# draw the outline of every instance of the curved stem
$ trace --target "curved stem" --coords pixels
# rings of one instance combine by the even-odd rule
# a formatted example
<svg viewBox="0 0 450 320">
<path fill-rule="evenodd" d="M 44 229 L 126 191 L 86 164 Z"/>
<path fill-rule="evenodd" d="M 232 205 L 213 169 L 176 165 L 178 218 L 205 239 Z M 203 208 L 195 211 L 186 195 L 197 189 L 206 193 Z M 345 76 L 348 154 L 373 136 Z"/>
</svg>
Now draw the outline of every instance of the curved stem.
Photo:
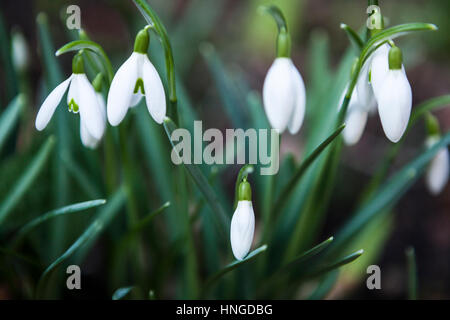
<svg viewBox="0 0 450 320">
<path fill-rule="evenodd" d="M 268 14 L 273 17 L 276 23 L 278 28 L 278 32 L 280 32 L 284 29 L 287 33 L 288 27 L 286 21 L 286 20 L 282 12 L 277 6 L 273 5 L 264 5 L 259 7 L 259 10 L 263 13 Z"/>
<path fill-rule="evenodd" d="M 159 37 L 164 49 L 165 55 L 166 70 L 169 84 L 169 98 L 172 103 L 175 107 L 177 105 L 173 103 L 177 101 L 175 73 L 173 53 L 170 41 L 166 30 L 164 26 L 158 16 L 148 4 L 145 0 L 132 0 L 144 17 L 147 22 L 155 31 Z"/>
</svg>

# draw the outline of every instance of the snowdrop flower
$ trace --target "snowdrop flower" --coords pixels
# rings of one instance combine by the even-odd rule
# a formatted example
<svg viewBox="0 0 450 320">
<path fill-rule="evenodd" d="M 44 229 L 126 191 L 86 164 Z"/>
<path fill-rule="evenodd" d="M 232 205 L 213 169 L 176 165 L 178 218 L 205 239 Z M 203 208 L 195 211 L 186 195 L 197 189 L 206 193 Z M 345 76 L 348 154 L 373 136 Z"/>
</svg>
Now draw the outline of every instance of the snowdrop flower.
<svg viewBox="0 0 450 320">
<path fill-rule="evenodd" d="M 349 146 L 355 145 L 360 139 L 362 135 L 365 128 L 369 112 L 360 104 L 358 93 L 356 89 L 354 89 L 348 106 L 345 122 L 346 125 L 343 131 L 343 135 L 344 143 Z M 341 96 L 339 104 L 339 111 L 342 106 L 347 90 L 347 87 Z"/>
<path fill-rule="evenodd" d="M 253 239 L 255 224 L 255 218 L 251 198 L 251 188 L 249 183 L 245 179 L 240 183 L 238 191 L 238 204 L 231 221 L 230 236 L 231 245 L 234 256 L 238 260 L 244 259 L 251 247 Z"/>
<path fill-rule="evenodd" d="M 427 188 L 432 195 L 436 195 L 440 194 L 445 187 L 449 178 L 449 164 L 450 158 L 447 145 L 439 150 L 429 164 L 426 171 L 425 180 Z M 426 126 L 428 137 L 425 143 L 427 148 L 430 148 L 437 143 L 440 137 L 440 131 L 439 124 L 437 120 L 431 113 L 427 113 L 425 118 Z"/>
<path fill-rule="evenodd" d="M 29 64 L 29 52 L 27 43 L 25 38 L 23 34 L 19 30 L 15 30 L 12 34 L 11 43 L 11 48 L 12 54 L 11 54 L 14 67 L 20 72 L 24 72 L 27 68 Z"/>
<path fill-rule="evenodd" d="M 264 108 L 270 125 L 280 133 L 283 133 L 287 127 L 291 134 L 296 134 L 300 129 L 305 115 L 306 93 L 304 82 L 300 73 L 293 63 L 290 57 L 290 36 L 286 30 L 282 28 L 279 33 L 277 41 L 277 57 L 268 71 L 263 86 L 263 98 Z"/>
<path fill-rule="evenodd" d="M 143 29 L 137 34 L 134 47 L 134 51 L 132 54 L 119 69 L 115 75 L 110 88 L 107 100 L 107 117 L 110 124 L 116 127 L 123 120 L 129 108 L 137 105 L 144 96 L 148 110 L 153 119 L 159 124 L 163 123 L 166 113 L 166 99 L 163 84 L 155 68 L 148 58 L 147 53 L 149 42 L 149 37 L 147 29 Z"/>
<path fill-rule="evenodd" d="M 373 86 L 378 105 L 378 110 L 384 132 L 390 141 L 394 142 L 398 142 L 407 128 L 411 111 L 412 103 L 412 94 L 411 87 L 407 78 L 406 74 L 402 68 L 402 55 L 401 50 L 395 46 L 389 50 L 389 69 L 384 76 L 380 76 L 383 80 L 377 78 L 375 67 L 373 69 Z"/>
<path fill-rule="evenodd" d="M 35 123 L 36 129 L 41 131 L 47 126 L 66 91 L 68 91 L 67 98 L 67 102 L 70 112 L 76 113 L 80 113 L 80 133 L 82 142 L 86 147 L 95 148 L 104 135 L 106 119 L 98 95 L 84 73 L 83 60 L 81 54 L 77 54 L 73 60 L 73 74 L 54 89 L 44 101 L 37 115 Z"/>
<path fill-rule="evenodd" d="M 426 171 L 425 180 L 427 188 L 432 195 L 436 195 L 440 194 L 445 187 L 448 181 L 449 177 L 449 163 L 450 159 L 448 149 L 447 147 L 443 147 L 443 148 L 439 150 L 428 166 Z M 427 139 L 426 144 L 430 149 L 439 139 L 439 136 L 432 136 Z"/>
</svg>

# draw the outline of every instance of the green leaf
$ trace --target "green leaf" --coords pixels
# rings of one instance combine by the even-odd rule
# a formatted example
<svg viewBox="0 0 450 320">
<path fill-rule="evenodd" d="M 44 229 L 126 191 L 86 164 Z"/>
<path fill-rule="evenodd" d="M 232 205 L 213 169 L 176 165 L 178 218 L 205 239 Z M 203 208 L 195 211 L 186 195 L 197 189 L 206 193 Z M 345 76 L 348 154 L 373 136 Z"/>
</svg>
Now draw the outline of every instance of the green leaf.
<svg viewBox="0 0 450 320">
<path fill-rule="evenodd" d="M 222 230 L 223 232 L 222 236 L 226 237 L 229 233 L 230 219 L 226 213 L 218 200 L 217 196 L 207 180 L 201 171 L 196 165 L 182 163 L 187 170 L 193 180 L 204 196 L 211 209 L 214 211 L 218 225 L 219 223 L 219 230 Z M 176 146 L 171 139 L 172 132 L 177 129 L 176 124 L 169 118 L 164 119 L 164 126 L 169 140 L 172 146 L 176 151 Z M 221 219 L 219 222 L 217 219 Z"/>
<path fill-rule="evenodd" d="M 111 83 L 114 76 L 114 73 L 109 59 L 105 52 L 101 46 L 95 42 L 88 40 L 77 40 L 70 42 L 65 45 L 56 51 L 56 56 L 59 56 L 65 53 L 70 52 L 82 50 L 87 50 L 91 51 L 95 53 L 101 57 L 102 65 L 104 69 L 104 74 L 108 75 L 109 83 Z"/>
<path fill-rule="evenodd" d="M 176 88 L 176 83 L 174 62 L 172 50 L 170 41 L 166 30 L 164 26 L 158 16 L 145 0 L 132 0 L 149 25 L 151 25 L 159 36 L 163 46 L 165 54 L 166 70 L 168 75 L 169 89 L 169 95 L 170 101 L 175 102 L 177 101 Z"/>
<path fill-rule="evenodd" d="M 226 274 L 239 267 L 251 261 L 256 258 L 259 254 L 263 253 L 267 248 L 267 245 L 262 245 L 262 246 L 256 249 L 251 252 L 242 260 L 237 260 L 229 264 L 219 271 L 207 279 L 204 286 L 204 292 L 208 289 L 222 277 Z"/>
<path fill-rule="evenodd" d="M 99 200 L 94 200 L 76 203 L 77 204 L 72 204 L 64 207 L 53 210 L 43 214 L 24 225 L 18 232 L 15 239 L 16 244 L 28 233 L 39 225 L 48 220 L 56 217 L 68 214 L 74 213 L 92 208 L 105 204 L 107 200 L 101 199 L 97 199 Z"/>
<path fill-rule="evenodd" d="M 93 242 L 99 235 L 102 230 L 110 223 L 112 219 L 118 212 L 124 203 L 125 197 L 123 188 L 120 188 L 111 198 L 108 203 L 89 226 L 77 240 L 60 256 L 51 264 L 46 269 L 40 277 L 36 290 L 36 297 L 42 297 L 45 282 L 55 270 L 59 266 L 63 263 L 78 251 L 82 249 L 88 249 Z"/>
<path fill-rule="evenodd" d="M 377 33 L 369 39 L 367 43 L 362 50 L 361 54 L 360 59 L 362 63 L 369 57 L 371 53 L 375 51 L 377 47 L 386 41 L 415 32 L 420 31 L 435 31 L 438 29 L 436 25 L 427 23 L 408 23 L 399 25 L 389 28 L 383 30 Z"/>
<path fill-rule="evenodd" d="M 2 223 L 12 211 L 32 185 L 35 180 L 44 167 L 47 161 L 55 143 L 55 139 L 51 136 L 47 140 L 41 148 L 38 153 L 33 159 L 21 177 L 18 177 L 16 184 L 13 186 L 11 186 L 11 190 L 2 201 L 0 207 L 0 226 Z"/>
<path fill-rule="evenodd" d="M 325 149 L 329 145 L 336 139 L 345 127 L 345 123 L 336 130 L 324 141 L 318 146 L 314 150 L 311 154 L 307 156 L 291 178 L 287 185 L 282 189 L 281 195 L 273 207 L 273 209 L 281 211 L 294 190 L 296 186 L 312 163 L 313 163 Z"/>
<path fill-rule="evenodd" d="M 298 267 L 301 264 L 303 264 L 311 259 L 316 256 L 325 249 L 333 242 L 334 239 L 335 238 L 331 237 L 326 240 L 310 249 L 302 253 L 296 257 L 279 270 L 283 272 L 294 267 Z"/>
<path fill-rule="evenodd" d="M 9 135 L 14 128 L 25 105 L 25 95 L 20 94 L 9 104 L 4 112 L 0 116 L 0 152 L 3 146 Z"/>
<path fill-rule="evenodd" d="M 116 290 L 112 296 L 112 300 L 120 300 L 130 293 L 135 287 L 136 286 L 130 286 L 128 287 L 120 288 Z"/>
<path fill-rule="evenodd" d="M 163 212 L 166 208 L 170 207 L 170 202 L 166 202 L 160 207 L 147 215 L 139 221 L 131 228 L 130 233 L 134 234 L 141 231 L 142 230 L 157 216 Z"/>
<path fill-rule="evenodd" d="M 387 208 L 394 205 L 407 191 L 420 176 L 429 162 L 441 148 L 445 148 L 450 142 L 450 133 L 447 133 L 432 147 L 424 151 L 417 157 L 399 171 L 390 179 L 379 188 L 377 193 L 370 197 L 363 207 L 359 208 L 352 218 L 341 230 L 337 235 L 330 251 L 334 254 L 354 236 L 375 216 Z"/>
<path fill-rule="evenodd" d="M 229 117 L 236 128 L 245 128 L 244 114 L 242 114 L 242 110 L 246 110 L 241 101 L 245 101 L 243 97 L 240 97 L 239 93 L 233 82 L 233 80 L 228 72 L 225 68 L 221 60 L 214 47 L 210 43 L 206 44 L 201 44 L 200 51 L 206 62 L 214 81 L 221 100 Z"/>
<path fill-rule="evenodd" d="M 339 272 L 338 270 L 333 270 L 321 280 L 318 286 L 314 291 L 308 298 L 308 300 L 320 300 L 324 299 L 334 286 L 338 280 Z"/>
<path fill-rule="evenodd" d="M 316 277 L 336 269 L 352 262 L 361 256 L 364 252 L 365 251 L 361 249 L 343 258 L 338 260 L 335 262 L 328 264 L 313 271 L 306 276 L 307 277 Z"/>
<path fill-rule="evenodd" d="M 417 295 L 418 278 L 417 273 L 417 268 L 415 251 L 413 247 L 409 247 L 405 252 L 405 254 L 407 259 L 407 263 L 408 285 L 408 299 L 411 300 L 417 300 L 418 296 Z"/>
<path fill-rule="evenodd" d="M 416 123 L 428 112 L 445 107 L 450 105 L 450 95 L 443 95 L 443 96 L 432 98 L 422 103 L 413 109 L 407 128 L 401 140 L 397 143 L 391 145 L 374 175 L 362 193 L 360 198 L 359 204 L 364 203 L 378 188 L 388 174 L 389 170 L 406 138 L 407 134 Z"/>
<path fill-rule="evenodd" d="M 350 40 L 351 43 L 355 45 L 357 49 L 361 50 L 362 49 L 364 45 L 363 41 L 356 32 L 355 30 L 354 30 L 346 24 L 342 23 L 340 26 L 341 29 L 345 31 Z"/>
</svg>

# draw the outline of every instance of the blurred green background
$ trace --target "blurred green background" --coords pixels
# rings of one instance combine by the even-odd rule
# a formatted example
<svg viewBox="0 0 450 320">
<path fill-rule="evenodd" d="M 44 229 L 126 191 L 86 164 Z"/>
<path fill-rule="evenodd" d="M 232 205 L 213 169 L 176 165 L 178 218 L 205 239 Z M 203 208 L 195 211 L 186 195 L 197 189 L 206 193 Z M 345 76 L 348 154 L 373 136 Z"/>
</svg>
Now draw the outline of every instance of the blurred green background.
<svg viewBox="0 0 450 320">
<path fill-rule="evenodd" d="M 223 60 L 227 68 L 246 78 L 252 89 L 260 92 L 265 74 L 274 57 L 276 29 L 272 20 L 257 13 L 257 6 L 269 1 L 251 0 L 149 0 L 167 27 L 173 45 L 177 75 L 189 93 L 193 107 L 210 127 L 225 128 L 233 126 L 216 108 L 221 108 L 219 95 L 205 60 L 212 44 Z M 421 295 L 425 298 L 450 298 L 450 186 L 438 197 L 430 197 L 421 179 L 397 205 L 391 222 L 382 221 L 374 227 L 374 233 L 387 239 L 386 244 L 374 254 L 382 272 L 382 290 L 370 291 L 366 289 L 364 270 L 350 266 L 343 271 L 342 279 L 329 298 L 363 298 L 390 299 L 403 297 L 406 280 L 404 249 L 411 244 L 416 248 Z M 28 127 L 17 140 L 17 150 L 26 150 L 33 137 L 39 134 L 33 128 L 33 121 L 41 100 L 43 73 L 35 18 L 40 11 L 47 14 L 56 49 L 70 40 L 71 34 L 64 26 L 65 8 L 72 3 L 81 7 L 82 26 L 93 40 L 101 44 L 116 67 L 131 53 L 135 32 L 144 26 L 144 20 L 140 17 L 131 1 L 109 0 L 87 0 L 65 1 L 43 0 L 1 0 L 0 6 L 7 29 L 11 31 L 21 29 L 29 45 L 30 64 L 27 72 L 31 86 L 27 89 L 33 99 L 27 107 Z M 445 0 L 380 0 L 380 6 L 388 25 L 410 22 L 429 22 L 438 25 L 439 31 L 431 34 L 425 33 L 400 39 L 397 44 L 403 49 L 406 70 L 413 90 L 414 105 L 434 96 L 446 94 L 450 91 L 450 2 Z M 339 26 L 342 21 L 357 30 L 365 24 L 367 3 L 363 0 L 272 0 L 285 12 L 293 38 L 293 59 L 304 78 L 307 90 L 312 77 L 310 49 L 312 41 L 317 41 L 329 49 L 330 68 L 335 68 L 349 45 L 348 39 Z M 358 145 L 346 150 L 338 176 L 338 185 L 344 186 L 335 190 L 322 238 L 334 233 L 348 216 L 348 209 L 354 206 L 354 197 L 374 172 L 376 165 L 389 146 L 380 126 L 378 116 L 370 117 L 367 129 Z M 417 151 L 422 142 L 423 128 L 420 124 L 409 136 L 394 168 L 400 167 Z M 286 136 L 281 147 L 282 153 L 292 152 L 298 159 L 302 153 L 302 129 L 297 136 Z M 0 65 L 0 104 L 2 108 L 9 102 L 12 83 L 5 83 L 7 70 Z M 437 112 L 442 131 L 447 132 L 450 127 L 450 109 Z M 35 202 L 45 204 L 49 186 L 36 184 Z M 65 76 L 70 74 L 71 56 L 59 57 Z M 89 264 L 93 271 L 91 281 L 96 282 L 97 262 L 93 258 Z M 11 298 L 0 280 L 0 298 Z M 0 191 L 9 187 L 0 176 Z M 102 282 L 93 296 L 103 295 Z M 224 182 L 232 187 L 234 175 Z"/>
</svg>

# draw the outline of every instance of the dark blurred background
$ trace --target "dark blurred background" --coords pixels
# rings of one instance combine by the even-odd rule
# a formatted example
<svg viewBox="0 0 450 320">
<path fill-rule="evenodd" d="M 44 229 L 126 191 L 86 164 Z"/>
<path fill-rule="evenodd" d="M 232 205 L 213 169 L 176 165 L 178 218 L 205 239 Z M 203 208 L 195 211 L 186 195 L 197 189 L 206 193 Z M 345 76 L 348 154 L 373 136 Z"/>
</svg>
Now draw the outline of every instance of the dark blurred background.
<svg viewBox="0 0 450 320">
<path fill-rule="evenodd" d="M 206 122 L 220 128 L 229 125 L 224 116 L 209 107 L 219 104 L 216 90 L 199 49 L 207 42 L 213 44 L 229 68 L 241 72 L 249 81 L 253 89 L 260 91 L 265 74 L 274 57 L 274 40 L 276 29 L 271 19 L 258 14 L 256 8 L 267 1 L 253 0 L 150 0 L 149 2 L 160 15 L 167 28 L 173 44 L 178 75 L 185 84 L 195 108 L 206 116 Z M 429 196 L 421 179 L 396 206 L 394 218 L 387 226 L 381 223 L 380 228 L 388 228 L 386 243 L 375 262 L 382 268 L 382 290 L 369 291 L 365 284 L 366 276 L 359 271 L 359 277 L 345 277 L 329 298 L 359 298 L 392 299 L 405 297 L 406 274 L 404 249 L 410 245 L 415 246 L 418 264 L 420 298 L 450 298 L 450 189 L 449 185 L 438 197 Z M 64 20 L 66 16 L 65 10 L 68 5 L 75 4 L 81 8 L 82 26 L 93 40 L 101 44 L 116 66 L 131 53 L 135 31 L 146 23 L 143 19 L 136 19 L 133 1 L 115 0 L 74 0 L 70 1 L 40 0 L 1 0 L 0 6 L 9 30 L 20 28 L 26 38 L 30 51 L 31 61 L 29 72 L 36 93 L 42 74 L 35 23 L 37 14 L 41 12 L 47 13 L 56 48 L 70 41 Z M 430 22 L 439 26 L 439 31 L 402 38 L 398 42 L 404 53 L 404 64 L 413 89 L 414 106 L 432 97 L 450 93 L 450 2 L 446 0 L 408 0 L 380 1 L 380 6 L 388 25 L 410 22 Z M 293 38 L 293 59 L 303 76 L 308 90 L 309 68 L 308 51 L 311 35 L 319 33 L 329 40 L 331 65 L 335 67 L 350 44 L 339 26 L 342 21 L 358 30 L 365 25 L 367 3 L 363 0 L 274 0 L 286 14 Z M 336 190 L 323 233 L 325 237 L 332 234 L 348 216 L 347 212 L 354 206 L 353 195 L 358 193 L 370 177 L 389 145 L 383 134 L 377 115 L 369 119 L 367 129 L 358 145 L 346 150 L 339 176 L 338 185 L 344 186 Z M 401 166 L 416 153 L 424 138 L 424 129 L 422 123 L 409 136 L 395 167 Z M 299 135 L 285 139 L 281 151 L 291 151 L 300 158 L 303 138 L 301 130 Z M 436 112 L 443 132 L 450 129 L 450 108 Z M 5 105 L 3 76 L 4 70 L 0 67 L 0 105 Z M 70 56 L 59 58 L 66 73 L 70 73 Z"/>
</svg>

